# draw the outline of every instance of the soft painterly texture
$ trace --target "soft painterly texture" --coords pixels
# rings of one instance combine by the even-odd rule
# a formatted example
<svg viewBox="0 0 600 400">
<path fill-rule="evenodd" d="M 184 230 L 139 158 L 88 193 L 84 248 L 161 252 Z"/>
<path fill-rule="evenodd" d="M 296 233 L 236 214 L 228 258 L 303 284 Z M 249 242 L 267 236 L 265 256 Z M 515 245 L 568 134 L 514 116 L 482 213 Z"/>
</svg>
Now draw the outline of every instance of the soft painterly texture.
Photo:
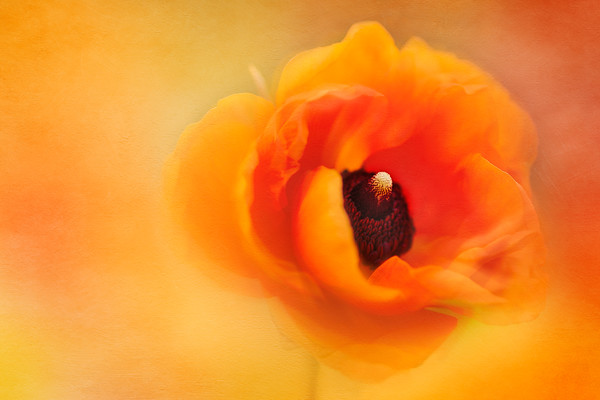
<svg viewBox="0 0 600 400">
<path fill-rule="evenodd" d="M 600 58 L 597 5 L 590 1 L 560 2 L 333 2 L 81 2 L 69 5 L 52 2 L 5 2 L 0 8 L 2 53 L 0 105 L 1 132 L 0 227 L 0 296 L 3 351 L 0 392 L 4 398 L 31 399 L 312 398 L 398 398 L 499 399 L 595 398 L 600 391 L 599 300 L 600 275 L 597 271 L 600 216 L 596 204 L 600 194 L 600 164 L 597 157 L 599 120 L 597 112 L 600 77 L 595 66 Z M 252 282 L 223 273 L 217 281 L 199 272 L 199 261 L 178 251 L 178 239 L 164 225 L 161 200 L 162 165 L 182 130 L 228 93 L 255 90 L 246 65 L 252 63 L 267 76 L 276 75 L 282 61 L 302 50 L 340 40 L 353 22 L 371 19 L 384 23 L 399 44 L 411 36 L 421 36 L 431 45 L 473 61 L 492 74 L 530 114 L 538 130 L 540 147 L 531 182 L 548 248 L 549 293 L 545 311 L 534 322 L 506 327 L 492 327 L 465 323 L 424 365 L 377 384 L 358 383 L 314 363 L 302 348 L 283 338 L 272 322 L 271 310 L 262 300 L 229 292 L 224 283 L 257 291 Z"/>
<path fill-rule="evenodd" d="M 302 52 L 285 65 L 278 84 L 276 102 L 251 94 L 231 95 L 222 100 L 197 123 L 186 128 L 165 165 L 166 199 L 191 247 L 198 249 L 200 259 L 208 258 L 223 269 L 232 269 L 258 278 L 264 286 L 266 296 L 275 296 L 292 315 L 293 323 L 285 325 L 284 331 L 298 330 L 320 361 L 340 369 L 357 380 L 383 379 L 403 369 L 418 367 L 442 342 L 456 325 L 456 316 L 469 316 L 495 325 L 534 320 L 544 306 L 546 280 L 543 268 L 545 253 L 537 216 L 531 201 L 529 170 L 536 154 L 537 139 L 531 121 L 498 84 L 478 68 L 447 53 L 433 50 L 415 37 L 399 48 L 383 26 L 375 22 L 354 23 L 342 42 Z M 359 168 L 362 174 L 384 171 L 401 185 L 415 232 L 411 248 L 398 253 L 392 232 L 403 229 L 401 219 L 389 223 L 389 227 L 370 228 L 362 240 L 358 240 L 355 223 L 373 225 L 375 220 L 364 218 L 350 222 L 349 215 L 360 215 L 362 186 L 343 190 Z M 380 253 L 376 271 L 359 254 L 358 247 Z"/>
</svg>

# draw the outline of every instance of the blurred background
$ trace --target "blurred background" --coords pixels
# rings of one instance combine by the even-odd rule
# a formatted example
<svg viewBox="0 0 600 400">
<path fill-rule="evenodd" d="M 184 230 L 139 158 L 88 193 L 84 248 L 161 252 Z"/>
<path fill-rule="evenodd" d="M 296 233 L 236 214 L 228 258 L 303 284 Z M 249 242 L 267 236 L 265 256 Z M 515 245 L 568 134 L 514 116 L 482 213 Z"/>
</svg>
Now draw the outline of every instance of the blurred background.
<svg viewBox="0 0 600 400">
<path fill-rule="evenodd" d="M 191 1 L 6 1 L 0 3 L 0 367 L 0 398 L 5 399 L 438 399 L 600 399 L 600 208 L 596 205 L 600 197 L 600 68 L 600 3 L 593 1 L 324 1 Z M 266 300 L 239 295 L 202 275 L 202 261 L 176 251 L 179 239 L 169 228 L 162 201 L 162 166 L 184 128 L 229 94 L 256 90 L 247 66 L 255 65 L 273 90 L 283 65 L 297 52 L 341 40 L 353 22 L 379 20 L 401 45 L 411 36 L 421 36 L 434 48 L 450 51 L 490 72 L 532 116 L 539 132 L 539 156 L 532 173 L 535 197 L 548 247 L 549 296 L 545 312 L 534 322 L 504 327 L 463 324 L 425 364 L 376 384 L 357 383 L 319 364 L 303 349 L 281 335 L 274 324 Z"/>
</svg>

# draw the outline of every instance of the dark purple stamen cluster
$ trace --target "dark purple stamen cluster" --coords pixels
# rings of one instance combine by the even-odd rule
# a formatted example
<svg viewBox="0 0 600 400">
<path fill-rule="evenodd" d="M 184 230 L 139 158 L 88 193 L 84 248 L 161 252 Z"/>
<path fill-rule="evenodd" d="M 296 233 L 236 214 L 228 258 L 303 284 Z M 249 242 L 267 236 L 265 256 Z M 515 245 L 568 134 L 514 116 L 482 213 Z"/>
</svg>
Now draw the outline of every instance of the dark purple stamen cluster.
<svg viewBox="0 0 600 400">
<path fill-rule="evenodd" d="M 398 256 L 407 252 L 411 247 L 415 229 L 400 185 L 394 182 L 390 194 L 384 198 L 379 197 L 370 183 L 371 178 L 376 174 L 367 172 L 361 169 L 353 172 L 344 171 L 342 174 L 343 184 L 344 207 L 349 217 L 354 234 L 354 238 L 357 245 L 362 262 L 367 265 L 376 268 L 386 260 L 394 255 Z"/>
</svg>

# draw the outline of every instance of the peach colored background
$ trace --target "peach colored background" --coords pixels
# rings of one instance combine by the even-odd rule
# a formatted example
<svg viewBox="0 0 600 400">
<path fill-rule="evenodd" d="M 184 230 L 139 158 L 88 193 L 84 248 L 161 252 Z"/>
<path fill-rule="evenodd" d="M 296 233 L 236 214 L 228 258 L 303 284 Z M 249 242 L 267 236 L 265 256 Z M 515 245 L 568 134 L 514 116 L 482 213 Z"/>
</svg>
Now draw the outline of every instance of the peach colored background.
<svg viewBox="0 0 600 400">
<path fill-rule="evenodd" d="M 128 1 L 34 2 L 9 0 L 0 6 L 0 399 L 372 399 L 529 399 L 600 398 L 600 207 L 596 206 L 600 197 L 600 69 L 600 7 L 596 1 L 316 1 Z M 218 99 L 232 93 L 255 90 L 247 67 L 251 62 L 271 80 L 289 58 L 299 51 L 340 40 L 352 23 L 372 19 L 382 22 L 401 45 L 410 36 L 419 35 L 434 47 L 455 52 L 493 74 L 532 115 L 540 135 L 539 157 L 532 173 L 535 193 L 549 250 L 550 289 L 546 311 L 535 322 L 499 328 L 466 322 L 424 365 L 377 384 L 356 383 L 325 367 L 318 367 L 308 354 L 278 333 L 265 301 L 235 294 L 203 276 L 198 261 L 176 251 L 180 239 L 168 227 L 161 200 L 161 166 L 186 125 L 199 119 Z"/>
</svg>

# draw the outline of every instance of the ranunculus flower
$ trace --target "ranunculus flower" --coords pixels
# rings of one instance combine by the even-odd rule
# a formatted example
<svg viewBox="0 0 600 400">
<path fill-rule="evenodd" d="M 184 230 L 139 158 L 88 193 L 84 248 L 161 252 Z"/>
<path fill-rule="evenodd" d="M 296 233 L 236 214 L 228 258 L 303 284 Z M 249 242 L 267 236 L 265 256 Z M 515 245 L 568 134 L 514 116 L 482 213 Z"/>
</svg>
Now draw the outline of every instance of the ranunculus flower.
<svg viewBox="0 0 600 400">
<path fill-rule="evenodd" d="M 352 375 L 374 373 L 419 365 L 455 327 L 457 316 L 467 316 L 491 323 L 510 323 L 535 318 L 543 304 L 545 281 L 541 268 L 544 251 L 528 177 L 536 150 L 536 136 L 528 116 L 515 105 L 502 87 L 475 66 L 447 53 L 435 51 L 416 38 L 399 50 L 387 32 L 375 22 L 355 25 L 341 43 L 300 53 L 283 70 L 274 102 L 251 94 L 237 94 L 224 99 L 199 122 L 187 128 L 166 168 L 168 198 L 195 243 L 222 266 L 260 279 L 268 294 L 274 296 L 292 322 L 285 327 L 327 362 Z"/>
</svg>

